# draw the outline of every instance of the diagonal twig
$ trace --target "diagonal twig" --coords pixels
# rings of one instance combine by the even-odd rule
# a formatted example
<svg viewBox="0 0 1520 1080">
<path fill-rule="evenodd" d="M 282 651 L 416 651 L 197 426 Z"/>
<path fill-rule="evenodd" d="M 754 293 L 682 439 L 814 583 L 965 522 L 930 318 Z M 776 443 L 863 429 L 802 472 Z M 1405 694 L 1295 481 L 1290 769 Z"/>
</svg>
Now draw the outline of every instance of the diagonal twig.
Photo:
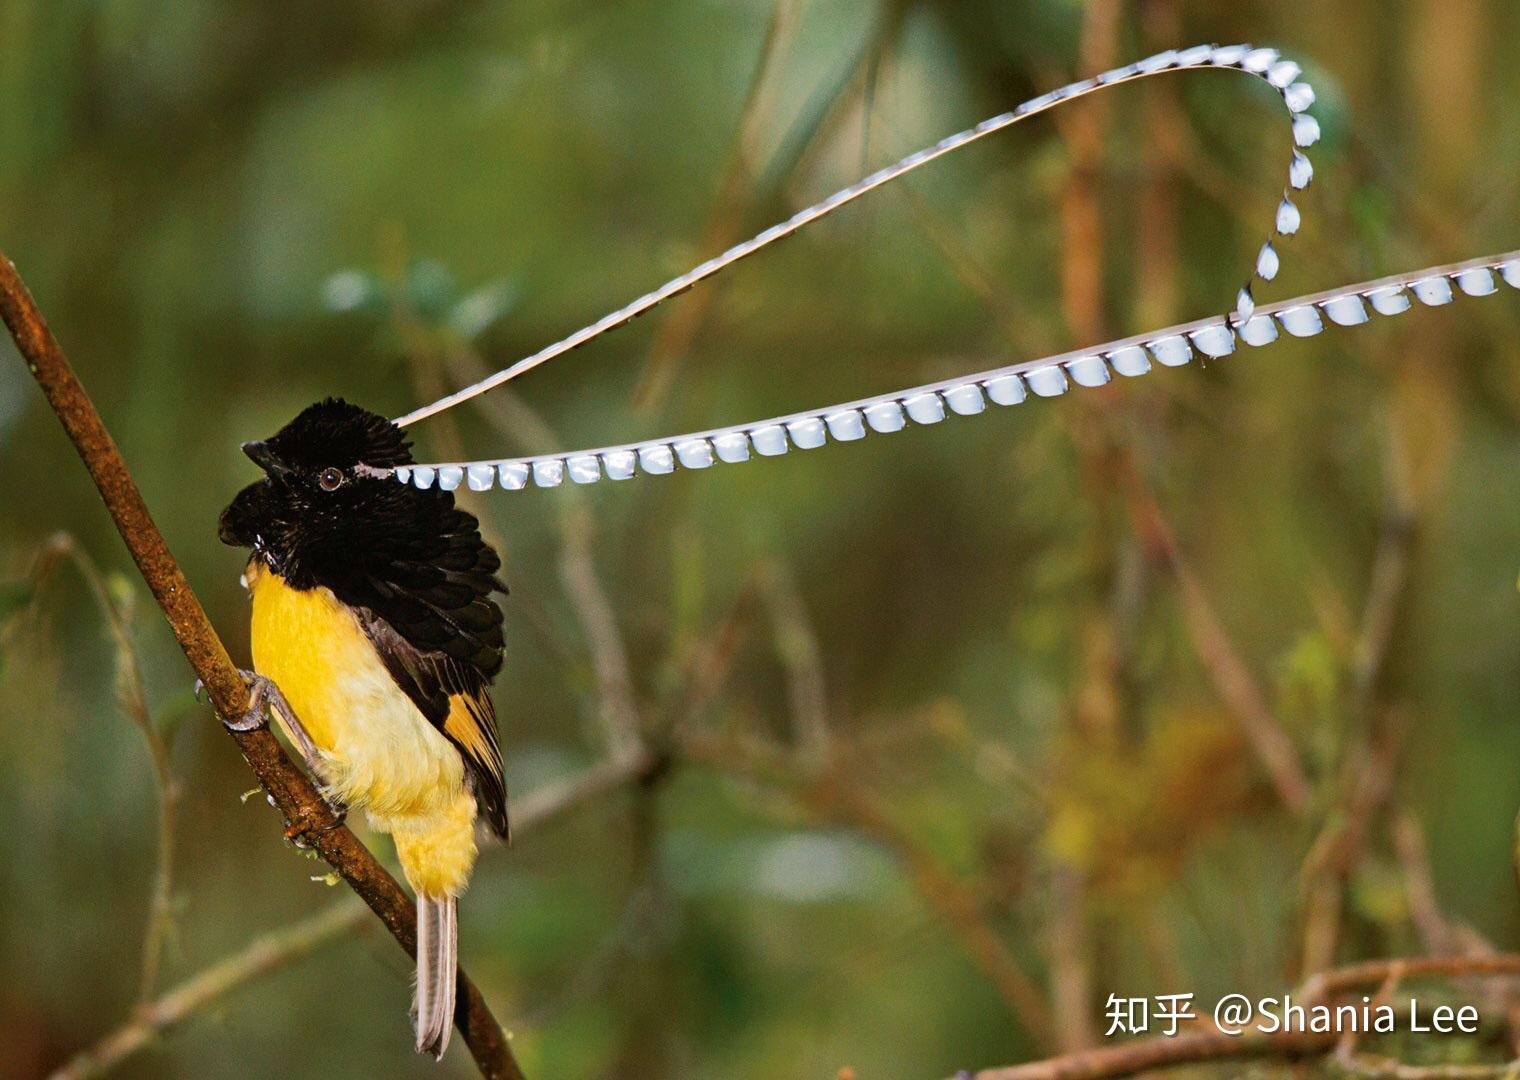
<svg viewBox="0 0 1520 1080">
<path fill-rule="evenodd" d="M 593 545 L 595 522 L 584 501 L 571 489 L 560 516 L 559 577 L 581 629 L 596 679 L 598 718 L 606 745 L 613 759 L 630 760 L 642 754 L 644 732 L 627 648 L 595 561 Z M 492 400 L 480 399 L 480 413 L 497 433 L 527 448 L 562 446 L 552 427 L 533 409 L 512 393 L 505 393 Z M 473 380 L 486 367 L 474 349 L 460 348 L 447 351 L 443 358 L 453 371 Z"/>
<path fill-rule="evenodd" d="M 365 906 L 355 898 L 349 898 L 294 924 L 255 938 L 244 948 L 220 960 L 153 1001 L 144 1003 L 129 1021 L 52 1073 L 50 1080 L 79 1080 L 102 1075 L 146 1047 L 151 1041 L 241 985 L 274 972 L 369 923 Z"/>
<path fill-rule="evenodd" d="M 1152 493 L 1144 488 L 1131 503 L 1137 530 L 1168 565 L 1178 586 L 1183 615 L 1201 662 L 1267 771 L 1284 805 L 1296 816 L 1305 813 L 1310 799 L 1310 784 L 1293 743 L 1267 705 L 1265 696 L 1226 634 L 1200 580 L 1184 556 Z"/>
<path fill-rule="evenodd" d="M 1156 1036 L 1018 1065 L 961 1073 L 968 1080 L 1106 1080 L 1202 1062 L 1269 1057 L 1288 1060 L 1317 1056 L 1334 1048 L 1340 1036 L 1336 1031 L 1316 1032 L 1289 1027 L 1270 1033 L 1249 1029 L 1239 1035 L 1207 1030 L 1168 1036 Z M 1309 1005 L 1336 994 L 1385 984 L 1395 971 L 1403 978 L 1520 977 L 1520 954 L 1495 954 L 1483 956 L 1400 958 L 1364 962 L 1320 973 L 1292 994 L 1294 999 Z M 1507 1067 L 1493 1067 L 1483 1076 L 1501 1075 Z"/>
<path fill-rule="evenodd" d="M 70 533 L 57 533 L 46 543 L 33 575 L 40 586 L 59 560 L 68 560 L 85 581 L 114 641 L 116 660 L 116 682 L 120 706 L 142 736 L 148 750 L 158 796 L 158 824 L 157 853 L 147 925 L 142 946 L 138 1001 L 146 1004 L 156 989 L 165 943 L 172 925 L 174 866 L 180 786 L 171 770 L 168 741 L 154 722 L 148 702 L 139 654 L 132 633 L 128 610 L 112 596 L 101 570 Z"/>
<path fill-rule="evenodd" d="M 1055 1022 L 1042 990 L 988 919 L 978 893 L 899 826 L 879 795 L 859 783 L 848 763 L 812 769 L 764 741 L 715 738 L 696 731 L 686 731 L 679 746 L 684 759 L 705 767 L 784 788 L 813 818 L 853 830 L 878 845 L 899 863 L 916 892 L 951 930 L 1031 1036 L 1041 1045 L 1054 1045 Z"/>
<path fill-rule="evenodd" d="M 797 0 L 776 0 L 760 49 L 758 61 L 749 82 L 712 210 L 702 230 L 697 247 L 703 252 L 721 252 L 741 238 L 743 214 L 753 171 L 747 153 L 763 114 L 760 108 L 763 91 L 770 81 L 784 43 L 798 20 Z M 702 328 L 719 294 L 719 286 L 698 291 L 685 306 L 674 307 L 656 332 L 634 395 L 634 407 L 651 412 L 660 407 L 679 371 L 682 361 Z"/>
</svg>

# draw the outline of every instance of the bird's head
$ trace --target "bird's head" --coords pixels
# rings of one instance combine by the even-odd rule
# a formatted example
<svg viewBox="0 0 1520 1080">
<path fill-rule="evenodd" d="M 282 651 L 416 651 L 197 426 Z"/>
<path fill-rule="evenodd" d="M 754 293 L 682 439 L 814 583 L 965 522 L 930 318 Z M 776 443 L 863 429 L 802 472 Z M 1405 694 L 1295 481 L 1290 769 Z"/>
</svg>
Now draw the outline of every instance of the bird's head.
<svg viewBox="0 0 1520 1080">
<path fill-rule="evenodd" d="M 402 530 L 439 510 L 439 492 L 423 492 L 398 482 L 386 470 L 413 462 L 409 447 L 400 428 L 386 418 L 344 401 L 331 398 L 308 407 L 272 437 L 243 444 L 243 452 L 266 473 L 264 478 L 242 490 L 220 516 L 219 537 L 227 545 L 251 548 L 286 578 L 362 557 L 368 541 L 379 532 Z M 452 495 L 443 500 L 452 508 Z"/>
</svg>

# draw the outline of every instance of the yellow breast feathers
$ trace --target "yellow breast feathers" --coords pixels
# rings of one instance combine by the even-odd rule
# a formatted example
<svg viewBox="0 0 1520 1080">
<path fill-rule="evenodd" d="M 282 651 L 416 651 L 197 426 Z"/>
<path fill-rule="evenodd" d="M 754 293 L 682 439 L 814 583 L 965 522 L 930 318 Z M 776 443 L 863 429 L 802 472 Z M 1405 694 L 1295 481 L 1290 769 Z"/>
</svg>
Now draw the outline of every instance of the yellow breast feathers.
<svg viewBox="0 0 1520 1080">
<path fill-rule="evenodd" d="M 326 587 L 296 591 L 255 558 L 244 575 L 253 597 L 251 644 L 255 669 L 276 682 L 323 756 L 328 789 L 348 805 L 365 810 L 376 828 L 395 833 L 405 870 L 415 885 L 434 895 L 453 895 L 461 886 L 474 860 L 474 801 L 464 786 L 464 770 L 459 750 L 432 726 L 391 676 L 357 619 Z"/>
</svg>

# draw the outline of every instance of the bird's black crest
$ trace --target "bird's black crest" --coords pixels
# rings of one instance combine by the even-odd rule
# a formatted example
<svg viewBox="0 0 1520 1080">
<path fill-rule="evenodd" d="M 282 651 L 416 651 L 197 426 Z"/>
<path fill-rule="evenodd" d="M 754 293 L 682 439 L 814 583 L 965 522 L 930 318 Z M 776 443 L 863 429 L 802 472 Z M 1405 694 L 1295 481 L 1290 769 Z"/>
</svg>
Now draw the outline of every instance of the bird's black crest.
<svg viewBox="0 0 1520 1080">
<path fill-rule="evenodd" d="M 385 418 L 339 398 L 328 398 L 307 408 L 265 443 L 281 459 L 293 468 L 350 467 L 357 464 L 386 468 L 412 463 L 410 445 L 399 427 Z"/>
</svg>

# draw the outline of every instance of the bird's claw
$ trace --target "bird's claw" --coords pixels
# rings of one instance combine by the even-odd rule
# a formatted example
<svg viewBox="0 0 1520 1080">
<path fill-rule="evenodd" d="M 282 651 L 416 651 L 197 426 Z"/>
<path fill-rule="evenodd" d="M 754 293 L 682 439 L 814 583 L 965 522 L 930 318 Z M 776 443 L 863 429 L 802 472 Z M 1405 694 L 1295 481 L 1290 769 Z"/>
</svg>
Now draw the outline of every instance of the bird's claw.
<svg viewBox="0 0 1520 1080">
<path fill-rule="evenodd" d="M 223 719 L 224 726 L 235 732 L 250 732 L 268 725 L 268 708 L 270 680 L 253 672 L 239 669 L 239 673 L 247 684 L 250 690 L 248 710 L 240 717 Z M 204 687 L 201 681 L 197 679 L 197 692 Z"/>
<path fill-rule="evenodd" d="M 276 683 L 265 675 L 239 669 L 249 688 L 249 710 L 240 721 L 223 721 L 233 731 L 247 731 L 266 726 L 271 712 L 277 713 L 289 739 L 303 760 L 327 812 L 327 820 L 319 823 L 304 820 L 287 825 L 284 836 L 298 847 L 309 847 L 303 840 L 313 832 L 328 832 L 343 826 L 348 812 L 347 804 L 329 794 L 321 754 Z"/>
<path fill-rule="evenodd" d="M 303 822 L 288 825 L 283 832 L 284 838 L 299 848 L 307 849 L 311 846 L 307 841 L 312 833 L 324 833 L 331 832 L 346 825 L 347 808 L 341 804 L 336 805 L 323 797 L 323 804 L 329 815 L 328 821 L 318 824 Z"/>
</svg>

